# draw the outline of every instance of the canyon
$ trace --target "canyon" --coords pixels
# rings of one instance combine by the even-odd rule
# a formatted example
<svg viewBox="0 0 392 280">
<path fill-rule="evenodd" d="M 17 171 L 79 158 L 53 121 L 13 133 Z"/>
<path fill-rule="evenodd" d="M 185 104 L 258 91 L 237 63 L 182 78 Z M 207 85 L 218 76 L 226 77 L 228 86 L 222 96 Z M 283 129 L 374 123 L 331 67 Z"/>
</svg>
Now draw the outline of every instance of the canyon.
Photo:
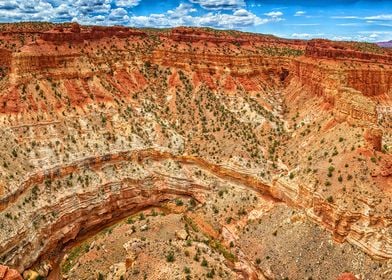
<svg viewBox="0 0 392 280">
<path fill-rule="evenodd" d="M 367 43 L 320 40 L 291 40 L 265 35 L 200 28 L 146 29 L 81 26 L 77 24 L 20 23 L 0 24 L 0 264 L 9 267 L 3 271 L 19 272 L 26 280 L 44 276 L 51 279 L 190 279 L 190 275 L 222 279 L 352 279 L 389 279 L 392 275 L 392 136 L 391 119 L 392 93 L 392 50 Z"/>
</svg>

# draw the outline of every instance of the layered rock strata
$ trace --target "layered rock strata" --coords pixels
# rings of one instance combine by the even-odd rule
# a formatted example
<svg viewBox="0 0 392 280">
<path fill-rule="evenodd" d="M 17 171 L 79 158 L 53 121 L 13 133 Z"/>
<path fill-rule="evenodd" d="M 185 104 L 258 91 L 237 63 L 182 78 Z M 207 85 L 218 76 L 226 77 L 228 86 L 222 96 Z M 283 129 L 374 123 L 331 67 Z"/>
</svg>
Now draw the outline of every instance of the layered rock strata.
<svg viewBox="0 0 392 280">
<path fill-rule="evenodd" d="M 392 72 L 390 51 L 345 43 L 286 40 L 268 36 L 183 28 L 161 31 L 142 31 L 124 28 L 83 27 L 73 25 L 24 31 L 24 42 L 17 41 L 18 32 L 4 32 L 1 36 L 11 42 L 16 42 L 14 47 L 0 46 L 4 55 L 0 63 L 6 70 L 0 80 L 0 117 L 2 133 L 0 192 L 0 260 L 22 272 L 54 250 L 60 251 L 64 245 L 94 230 L 146 207 L 180 196 L 187 196 L 203 202 L 203 194 L 213 191 L 214 179 L 225 180 L 256 189 L 273 202 L 282 201 L 291 206 L 305 209 L 310 218 L 333 233 L 334 239 L 339 242 L 348 241 L 376 258 L 392 258 L 390 229 L 391 219 L 389 187 L 391 183 L 390 156 L 379 140 L 390 131 L 377 123 L 377 105 L 387 106 L 391 104 Z M 349 168 L 363 172 L 354 179 Z"/>
</svg>

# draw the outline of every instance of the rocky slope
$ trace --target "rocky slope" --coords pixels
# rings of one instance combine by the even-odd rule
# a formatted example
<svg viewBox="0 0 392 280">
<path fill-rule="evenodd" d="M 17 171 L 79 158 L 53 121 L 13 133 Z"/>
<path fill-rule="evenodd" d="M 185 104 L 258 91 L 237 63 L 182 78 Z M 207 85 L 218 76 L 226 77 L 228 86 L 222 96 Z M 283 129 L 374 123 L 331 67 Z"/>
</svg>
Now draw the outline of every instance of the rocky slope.
<svg viewBox="0 0 392 280">
<path fill-rule="evenodd" d="M 85 27 L 77 25 L 21 24 L 0 26 L 0 118 L 1 128 L 0 173 L 0 262 L 22 272 L 31 267 L 45 276 L 65 246 L 91 235 L 109 224 L 147 208 L 181 197 L 195 200 L 202 209 L 207 197 L 215 193 L 217 181 L 256 191 L 261 199 L 255 207 L 269 203 L 303 211 L 309 220 L 328 230 L 336 242 L 348 242 L 372 257 L 388 262 L 392 257 L 391 215 L 392 159 L 391 153 L 392 52 L 370 44 L 288 40 L 239 32 L 186 28 L 163 30 L 140 30 L 117 27 Z M 238 244 L 237 261 L 226 267 L 231 277 L 258 278 L 275 278 L 249 260 L 249 252 Z M 214 239 L 224 239 L 223 232 L 207 235 Z M 265 217 L 260 220 L 266 228 L 269 222 Z"/>
</svg>

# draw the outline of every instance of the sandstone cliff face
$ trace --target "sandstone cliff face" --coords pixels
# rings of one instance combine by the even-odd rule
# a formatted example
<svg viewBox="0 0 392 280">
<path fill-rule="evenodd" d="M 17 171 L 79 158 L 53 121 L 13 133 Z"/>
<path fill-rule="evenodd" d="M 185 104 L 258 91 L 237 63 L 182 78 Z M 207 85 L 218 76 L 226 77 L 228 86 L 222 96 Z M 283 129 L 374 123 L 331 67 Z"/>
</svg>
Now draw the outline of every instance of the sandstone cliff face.
<svg viewBox="0 0 392 280">
<path fill-rule="evenodd" d="M 11 64 L 11 56 L 12 52 L 6 49 L 0 49 L 0 67 L 5 68 L 9 68 Z"/>
<path fill-rule="evenodd" d="M 293 62 L 292 75 L 298 80 L 300 84 L 307 88 L 309 93 L 319 96 L 321 96 L 327 99 L 333 97 L 330 91 L 335 91 L 339 86 L 342 82 L 340 77 L 338 71 L 333 69 L 329 69 L 319 64 L 314 61 L 304 60 L 299 59 L 299 60 Z"/>
<path fill-rule="evenodd" d="M 392 258 L 390 230 L 391 220 L 389 209 L 391 198 L 387 190 L 391 184 L 389 155 L 381 153 L 384 128 L 377 128 L 376 102 L 387 105 L 391 103 L 391 55 L 354 50 L 351 45 L 319 41 L 304 42 L 246 34 L 182 28 L 166 31 L 141 31 L 124 28 L 81 27 L 73 25 L 50 30 L 40 30 L 26 36 L 26 44 L 16 50 L 4 50 L 3 64 L 10 69 L 0 81 L 1 150 L 0 179 L 0 260 L 21 272 L 54 251 L 59 252 L 68 243 L 129 214 L 179 196 L 188 196 L 202 202 L 205 194 L 213 191 L 214 178 L 252 188 L 274 203 L 281 202 L 304 209 L 312 220 L 330 231 L 338 242 L 349 241 L 376 258 Z M 354 179 L 349 168 L 363 172 Z M 206 173 L 204 179 L 194 174 Z M 339 174 L 332 173 L 339 168 Z"/>
<path fill-rule="evenodd" d="M 355 50 L 355 46 L 347 44 L 327 41 L 328 40 L 311 40 L 306 47 L 305 55 L 316 58 L 325 58 L 335 60 L 358 60 L 376 62 L 388 64 L 392 63 L 389 50 L 385 50 L 378 48 L 374 45 L 368 52 L 361 51 L 360 45 Z"/>
<path fill-rule="evenodd" d="M 62 55 L 57 54 L 53 53 L 52 54 L 34 53 L 20 53 L 15 55 L 12 59 L 11 69 L 13 74 L 17 76 L 22 76 L 25 74 L 33 72 L 38 73 L 42 71 L 47 71 L 51 69 L 64 70 L 61 72 L 67 72 L 68 69 L 74 67 L 77 59 L 81 56 L 75 52 Z"/>
<path fill-rule="evenodd" d="M 77 29 L 63 30 L 55 30 L 42 33 L 40 36 L 44 41 L 51 42 L 58 44 L 69 43 L 80 43 L 86 40 L 99 40 L 105 38 L 117 37 L 118 38 L 126 38 L 134 36 L 138 36 L 145 37 L 146 33 L 145 32 L 122 27 L 112 27 L 108 28 L 102 27 L 92 27 L 90 30 L 82 32 L 76 28 Z"/>
<path fill-rule="evenodd" d="M 327 41 L 317 40 L 312 40 L 307 44 L 305 55 L 314 59 L 324 59 L 334 61 L 345 61 L 332 68 L 332 71 L 325 68 L 319 72 L 327 76 L 319 78 L 324 84 L 323 88 L 329 88 L 325 86 L 330 78 L 337 80 L 337 83 L 330 85 L 330 87 L 341 86 L 349 86 L 361 92 L 367 96 L 383 98 L 389 99 L 391 87 L 391 70 L 389 65 L 392 63 L 390 51 L 383 50 L 375 47 L 372 53 L 368 53 L 357 50 L 353 50 L 353 46 L 340 43 L 331 43 Z M 308 79 L 312 82 L 315 79 Z M 321 90 L 316 89 L 316 93 Z M 306 69 L 304 72 L 307 73 Z"/>
<path fill-rule="evenodd" d="M 385 70 L 381 69 L 385 66 L 379 64 L 379 70 L 376 69 L 372 70 L 350 70 L 346 72 L 347 85 L 357 90 L 361 91 L 364 95 L 381 99 L 389 99 L 391 95 L 392 81 L 392 74 L 390 70 Z"/>
<path fill-rule="evenodd" d="M 14 270 L 2 265 L 0 265 L 0 278 L 4 280 L 21 280 L 23 279 L 19 273 L 15 270 Z"/>
</svg>

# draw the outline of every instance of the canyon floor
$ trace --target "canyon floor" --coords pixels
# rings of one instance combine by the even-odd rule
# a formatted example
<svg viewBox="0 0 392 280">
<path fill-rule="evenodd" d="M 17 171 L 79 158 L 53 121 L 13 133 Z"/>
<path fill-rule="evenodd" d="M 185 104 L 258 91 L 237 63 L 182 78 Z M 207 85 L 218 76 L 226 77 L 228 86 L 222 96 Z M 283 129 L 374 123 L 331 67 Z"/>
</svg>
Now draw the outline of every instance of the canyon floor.
<svg viewBox="0 0 392 280">
<path fill-rule="evenodd" d="M 17 23 L 0 25 L 0 278 L 13 279 L 174 279 L 392 279 L 392 50 L 367 43 L 314 40 L 306 41 L 282 39 L 273 36 L 202 28 L 147 29 L 81 26 L 77 24 Z"/>
</svg>

